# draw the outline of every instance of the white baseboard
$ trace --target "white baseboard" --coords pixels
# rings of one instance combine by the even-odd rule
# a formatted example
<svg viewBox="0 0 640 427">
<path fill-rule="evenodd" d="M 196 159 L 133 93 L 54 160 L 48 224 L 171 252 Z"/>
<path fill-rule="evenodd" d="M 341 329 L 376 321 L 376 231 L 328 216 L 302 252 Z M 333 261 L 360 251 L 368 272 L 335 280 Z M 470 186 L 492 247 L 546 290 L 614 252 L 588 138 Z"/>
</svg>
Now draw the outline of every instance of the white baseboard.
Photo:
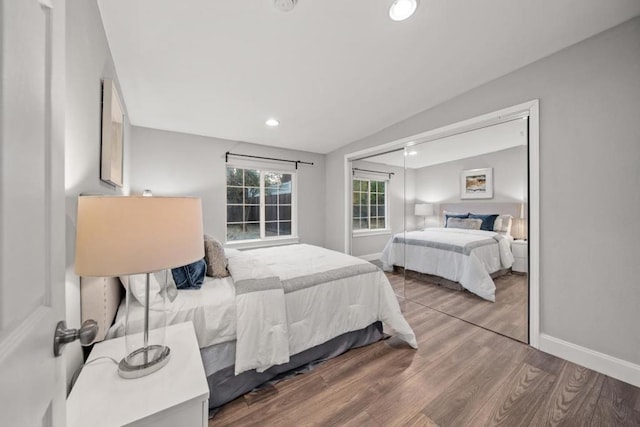
<svg viewBox="0 0 640 427">
<path fill-rule="evenodd" d="M 383 253 L 373 253 L 375 254 L 370 254 L 359 256 L 358 258 L 368 261 L 370 261 L 379 260 L 382 254 Z"/>
<path fill-rule="evenodd" d="M 640 365 L 636 364 L 565 341 L 545 334 L 540 334 L 539 347 L 540 350 L 583 366 L 640 388 Z"/>
</svg>

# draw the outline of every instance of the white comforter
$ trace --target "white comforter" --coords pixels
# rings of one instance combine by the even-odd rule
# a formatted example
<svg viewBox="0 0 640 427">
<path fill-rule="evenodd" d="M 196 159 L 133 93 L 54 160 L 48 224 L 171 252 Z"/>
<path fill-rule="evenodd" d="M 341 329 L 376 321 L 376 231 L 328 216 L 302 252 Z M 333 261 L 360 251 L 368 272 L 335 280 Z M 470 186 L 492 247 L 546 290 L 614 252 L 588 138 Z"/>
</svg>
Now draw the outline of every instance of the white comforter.
<svg viewBox="0 0 640 427">
<path fill-rule="evenodd" d="M 310 245 L 301 244 L 253 250 L 242 253 L 243 257 L 249 255 L 257 259 L 280 278 L 285 292 L 285 304 L 288 339 L 288 354 L 293 355 L 348 332 L 364 328 L 376 321 L 382 321 L 386 328 L 413 347 L 418 348 L 415 335 L 401 313 L 396 297 L 384 273 L 378 269 L 372 269 L 370 263 L 341 253 Z M 262 348 L 260 342 L 246 343 L 242 347 L 246 353 L 239 355 L 241 345 L 237 344 L 236 361 L 243 358 L 245 366 L 251 366 L 245 361 L 259 354 L 261 358 L 268 354 L 273 354 L 275 362 L 282 349 L 273 348 L 277 340 Z M 251 316 L 256 325 L 264 327 L 263 334 L 274 334 L 273 322 L 261 322 L 254 311 L 238 309 L 238 315 Z M 265 316 L 271 319 L 281 317 L 277 314 L 260 313 L 259 316 Z M 266 367 L 263 358 L 259 363 L 262 370 Z M 281 305 L 275 304 L 272 308 L 277 309 Z"/>
<path fill-rule="evenodd" d="M 362 329 L 377 321 L 382 321 L 386 332 L 393 333 L 413 347 L 418 348 L 415 335 L 403 316 L 394 293 L 384 273 L 378 269 L 368 271 L 371 264 L 360 259 L 319 247 L 302 244 L 227 253 L 231 265 L 234 256 L 251 257 L 255 260 L 244 265 L 266 267 L 256 278 L 274 273 L 281 281 L 284 291 L 284 313 L 275 292 L 259 292 L 246 298 L 237 298 L 232 278 L 220 279 L 207 278 L 201 290 L 180 290 L 176 299 L 167 305 L 167 325 L 191 320 L 194 325 L 200 348 L 236 339 L 244 341 L 236 344 L 236 364 L 241 361 L 240 371 L 256 368 L 263 370 L 274 364 L 284 363 L 281 355 L 286 354 L 285 358 L 323 343 L 344 333 Z M 124 308 L 118 312 L 115 323 L 107 334 L 109 338 L 124 335 Z M 136 302 L 132 302 L 133 329 L 138 331 L 142 329 L 143 308 Z M 286 328 L 275 328 L 278 334 L 285 333 L 285 340 L 254 339 L 257 335 L 266 338 L 275 325 L 279 324 L 280 319 L 286 319 Z M 160 320 L 159 312 L 152 311 L 150 315 L 150 328 L 158 328 Z M 239 317 L 248 332 L 237 335 Z M 265 309 L 271 305 L 277 310 L 270 313 L 254 311 Z M 367 272 L 350 276 L 349 272 L 359 269 Z M 244 279 L 249 278 L 254 267 L 249 267 Z"/>
<path fill-rule="evenodd" d="M 488 231 L 450 228 L 429 228 L 424 230 L 412 231 L 395 235 L 388 241 L 381 258 L 384 269 L 389 270 L 395 265 L 404 267 L 409 270 L 435 275 L 460 283 L 464 288 L 489 301 L 495 301 L 495 286 L 490 274 L 502 269 L 511 267 L 514 260 L 510 247 L 509 239 L 497 233 Z"/>
</svg>

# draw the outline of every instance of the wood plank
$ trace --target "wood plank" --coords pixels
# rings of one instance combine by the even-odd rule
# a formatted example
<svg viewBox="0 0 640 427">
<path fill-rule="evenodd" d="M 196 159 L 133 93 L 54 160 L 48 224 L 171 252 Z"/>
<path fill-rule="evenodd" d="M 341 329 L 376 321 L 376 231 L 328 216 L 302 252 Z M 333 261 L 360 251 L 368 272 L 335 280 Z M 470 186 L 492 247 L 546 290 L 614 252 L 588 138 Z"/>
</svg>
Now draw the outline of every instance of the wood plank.
<svg viewBox="0 0 640 427">
<path fill-rule="evenodd" d="M 595 426 L 615 425 L 616 426 L 640 426 L 640 412 L 634 409 L 640 392 L 638 388 L 606 376 L 603 381 L 601 393 L 596 405 L 590 425 Z"/>
<path fill-rule="evenodd" d="M 546 399 L 541 404 L 532 421 L 535 425 L 557 425 L 569 423 L 573 425 L 587 425 L 591 419 L 603 385 L 604 376 L 584 367 L 565 361 L 563 368 L 554 385 L 547 395 Z"/>
<path fill-rule="evenodd" d="M 475 413 L 467 412 L 459 417 L 460 421 L 469 425 L 489 425 L 522 426 L 535 425 L 531 420 L 556 378 L 542 370 L 527 364 L 523 362 L 500 386 L 498 390 L 486 401 L 484 406 L 478 409 Z"/>
<path fill-rule="evenodd" d="M 468 425 L 475 420 L 467 418 L 469 414 L 473 414 L 485 406 L 487 401 L 507 379 L 513 376 L 530 350 L 527 346 L 506 339 L 502 344 L 500 353 L 488 363 L 481 365 L 476 369 L 465 369 L 462 375 L 421 410 L 426 415 L 440 425 Z"/>
</svg>

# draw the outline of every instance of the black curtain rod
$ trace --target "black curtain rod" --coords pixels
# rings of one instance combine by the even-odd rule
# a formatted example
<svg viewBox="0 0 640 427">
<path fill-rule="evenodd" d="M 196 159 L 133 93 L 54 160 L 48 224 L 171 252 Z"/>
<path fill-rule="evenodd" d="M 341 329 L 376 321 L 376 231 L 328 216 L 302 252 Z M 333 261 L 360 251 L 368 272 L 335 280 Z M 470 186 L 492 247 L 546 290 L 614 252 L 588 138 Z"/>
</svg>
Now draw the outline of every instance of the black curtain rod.
<svg viewBox="0 0 640 427">
<path fill-rule="evenodd" d="M 352 174 L 355 175 L 355 171 L 359 171 L 373 173 L 388 175 L 389 179 L 390 179 L 392 175 L 396 175 L 395 174 L 394 172 L 388 172 L 371 170 L 358 168 L 352 168 Z"/>
<path fill-rule="evenodd" d="M 275 161 L 293 163 L 295 164 L 295 169 L 298 170 L 298 164 L 314 165 L 314 162 L 308 162 L 297 160 L 292 160 L 275 158 L 259 156 L 240 154 L 233 153 L 229 152 L 225 152 L 225 162 L 228 163 L 228 157 L 231 156 L 250 158 Z"/>
</svg>

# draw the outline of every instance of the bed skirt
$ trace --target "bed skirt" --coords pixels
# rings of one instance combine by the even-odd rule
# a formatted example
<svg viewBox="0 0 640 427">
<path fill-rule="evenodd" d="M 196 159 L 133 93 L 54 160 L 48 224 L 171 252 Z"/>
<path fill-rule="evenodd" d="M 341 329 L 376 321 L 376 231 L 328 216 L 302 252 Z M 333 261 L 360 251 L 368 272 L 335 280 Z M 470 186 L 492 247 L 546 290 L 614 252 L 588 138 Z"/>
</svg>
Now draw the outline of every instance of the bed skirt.
<svg viewBox="0 0 640 427">
<path fill-rule="evenodd" d="M 217 408 L 269 381 L 284 377 L 318 363 L 340 355 L 351 349 L 367 345 L 378 341 L 384 337 L 382 323 L 378 321 L 363 329 L 343 334 L 324 343 L 308 349 L 290 357 L 290 361 L 285 364 L 274 366 L 261 373 L 251 370 L 235 376 L 233 363 L 220 369 L 214 370 L 225 360 L 230 361 L 234 360 L 235 351 L 234 342 L 218 344 L 200 350 L 202 356 L 210 392 L 209 401 L 210 415 Z"/>
</svg>

